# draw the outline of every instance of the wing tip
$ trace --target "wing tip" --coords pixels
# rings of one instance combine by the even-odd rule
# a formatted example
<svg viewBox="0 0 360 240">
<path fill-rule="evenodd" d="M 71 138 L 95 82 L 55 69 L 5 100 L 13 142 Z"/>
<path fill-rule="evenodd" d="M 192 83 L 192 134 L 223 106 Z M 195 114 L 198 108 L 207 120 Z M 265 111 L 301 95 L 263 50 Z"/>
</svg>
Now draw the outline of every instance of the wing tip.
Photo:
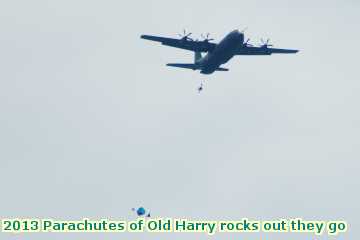
<svg viewBox="0 0 360 240">
<path fill-rule="evenodd" d="M 275 53 L 284 54 L 295 54 L 299 52 L 301 50 L 293 49 L 272 49 L 272 53 L 271 51 L 272 55 L 273 53 L 277 54 Z"/>
<path fill-rule="evenodd" d="M 147 35 L 143 34 L 139 37 L 142 39 L 151 40 L 157 40 L 157 37 L 151 35 Z"/>
</svg>

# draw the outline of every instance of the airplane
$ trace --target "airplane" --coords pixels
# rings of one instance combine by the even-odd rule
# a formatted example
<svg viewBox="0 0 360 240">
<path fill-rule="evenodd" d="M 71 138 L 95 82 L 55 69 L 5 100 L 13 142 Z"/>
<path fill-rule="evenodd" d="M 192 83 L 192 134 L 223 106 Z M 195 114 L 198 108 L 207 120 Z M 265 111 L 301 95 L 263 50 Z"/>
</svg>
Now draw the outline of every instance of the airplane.
<svg viewBox="0 0 360 240">
<path fill-rule="evenodd" d="M 261 44 L 258 48 L 249 43 L 250 39 L 245 40 L 244 31 L 234 30 L 228 34 L 218 43 L 212 43 L 214 39 L 210 39 L 208 33 L 206 36 L 202 35 L 203 40 L 201 41 L 190 38 L 191 33 L 187 33 L 184 29 L 183 35 L 179 34 L 181 38 L 177 39 L 150 35 L 141 35 L 142 39 L 159 42 L 163 45 L 182 49 L 192 51 L 194 52 L 194 63 L 168 63 L 167 66 L 181 68 L 196 70 L 200 70 L 200 74 L 211 74 L 217 71 L 228 71 L 229 69 L 221 67 L 221 65 L 226 63 L 236 55 L 260 55 L 283 54 L 293 54 L 298 52 L 299 50 L 271 48 L 273 45 L 269 44 L 269 39 L 265 41 L 261 39 Z M 203 57 L 202 53 L 208 53 Z M 202 90 L 202 86 L 199 89 L 200 92 Z"/>
</svg>

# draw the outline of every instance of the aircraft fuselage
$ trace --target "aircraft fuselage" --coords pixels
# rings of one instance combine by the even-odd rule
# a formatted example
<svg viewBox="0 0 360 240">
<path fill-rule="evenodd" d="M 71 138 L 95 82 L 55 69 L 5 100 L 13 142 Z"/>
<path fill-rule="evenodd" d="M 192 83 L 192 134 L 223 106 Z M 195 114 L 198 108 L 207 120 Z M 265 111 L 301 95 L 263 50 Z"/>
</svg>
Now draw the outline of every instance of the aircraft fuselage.
<svg viewBox="0 0 360 240">
<path fill-rule="evenodd" d="M 236 50 L 242 46 L 244 42 L 244 34 L 238 31 L 239 30 L 235 30 L 231 32 L 216 46 L 214 50 L 210 52 L 200 60 L 198 64 L 202 74 L 210 74 L 212 73 L 223 64 L 229 61 L 236 54 Z"/>
</svg>

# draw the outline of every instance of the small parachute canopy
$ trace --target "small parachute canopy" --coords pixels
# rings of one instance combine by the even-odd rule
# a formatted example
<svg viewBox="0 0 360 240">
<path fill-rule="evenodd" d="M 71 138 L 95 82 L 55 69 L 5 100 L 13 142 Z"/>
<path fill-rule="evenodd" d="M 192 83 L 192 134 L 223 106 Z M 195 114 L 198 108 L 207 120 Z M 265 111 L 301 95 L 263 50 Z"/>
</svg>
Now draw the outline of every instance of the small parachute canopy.
<svg viewBox="0 0 360 240">
<path fill-rule="evenodd" d="M 138 207 L 140 208 L 135 209 L 137 208 L 132 208 L 132 211 L 136 212 L 137 216 L 140 216 L 138 217 L 143 216 L 149 217 L 151 216 L 149 211 L 145 210 L 145 208 L 143 207 Z"/>
<path fill-rule="evenodd" d="M 146 211 L 143 207 L 141 207 L 137 209 L 136 212 L 138 216 L 142 216 L 145 215 Z"/>
</svg>

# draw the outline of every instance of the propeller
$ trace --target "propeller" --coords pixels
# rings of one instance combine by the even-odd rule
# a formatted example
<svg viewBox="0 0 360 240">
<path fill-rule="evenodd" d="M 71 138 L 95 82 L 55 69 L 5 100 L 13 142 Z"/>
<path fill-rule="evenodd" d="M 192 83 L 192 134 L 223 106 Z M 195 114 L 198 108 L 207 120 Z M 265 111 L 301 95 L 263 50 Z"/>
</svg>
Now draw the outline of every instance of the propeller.
<svg viewBox="0 0 360 240">
<path fill-rule="evenodd" d="M 191 31 L 190 33 L 187 33 L 185 29 L 184 29 L 182 34 L 178 34 L 178 36 L 180 36 L 182 40 L 188 40 L 193 41 L 193 39 L 188 36 L 192 35 Z"/>
<path fill-rule="evenodd" d="M 264 47 L 265 48 L 274 46 L 271 44 L 269 44 L 270 40 L 271 39 L 267 39 L 265 42 L 264 39 L 261 38 L 261 44 L 263 44 L 259 47 Z"/>
<path fill-rule="evenodd" d="M 250 39 L 249 37 L 244 43 L 243 45 L 246 47 L 253 47 L 253 45 L 249 43 Z"/>
<path fill-rule="evenodd" d="M 205 42 L 209 42 L 215 40 L 213 38 L 209 38 L 210 34 L 210 33 L 205 34 L 207 35 L 201 34 L 201 36 L 204 40 Z"/>
</svg>

